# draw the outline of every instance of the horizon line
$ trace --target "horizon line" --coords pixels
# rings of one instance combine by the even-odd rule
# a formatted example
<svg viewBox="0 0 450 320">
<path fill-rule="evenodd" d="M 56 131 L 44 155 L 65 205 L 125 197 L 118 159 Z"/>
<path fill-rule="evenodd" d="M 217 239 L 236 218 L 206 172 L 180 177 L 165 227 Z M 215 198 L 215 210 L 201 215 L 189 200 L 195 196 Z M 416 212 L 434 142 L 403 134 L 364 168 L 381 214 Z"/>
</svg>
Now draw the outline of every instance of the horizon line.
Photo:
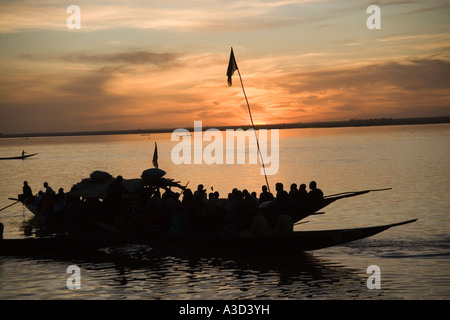
<svg viewBox="0 0 450 320">
<path fill-rule="evenodd" d="M 444 123 L 450 123 L 450 116 L 434 116 L 432 117 L 391 118 L 380 118 L 358 119 L 327 121 L 305 122 L 270 124 L 264 124 L 254 125 L 255 129 L 275 129 L 318 128 L 347 127 L 372 126 L 395 125 L 433 124 Z M 78 131 L 66 132 L 38 132 L 18 133 L 4 134 L 0 133 L 0 138 L 13 138 L 36 137 L 76 136 L 97 135 L 132 134 L 168 133 L 180 128 L 161 128 L 159 129 L 133 129 L 111 130 Z M 243 126 L 208 126 L 202 127 L 202 131 L 213 128 L 221 130 L 232 129 L 247 129 L 252 128 L 252 125 L 247 125 Z M 189 131 L 193 131 L 194 127 L 186 127 L 185 129 Z"/>
</svg>

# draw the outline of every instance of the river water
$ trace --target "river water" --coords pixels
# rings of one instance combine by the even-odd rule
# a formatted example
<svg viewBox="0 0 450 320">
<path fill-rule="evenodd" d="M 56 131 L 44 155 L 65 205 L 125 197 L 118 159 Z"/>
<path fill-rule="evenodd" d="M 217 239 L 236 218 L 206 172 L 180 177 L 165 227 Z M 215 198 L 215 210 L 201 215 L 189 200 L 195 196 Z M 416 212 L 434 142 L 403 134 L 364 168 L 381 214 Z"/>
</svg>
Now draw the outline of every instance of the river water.
<svg viewBox="0 0 450 320">
<path fill-rule="evenodd" d="M 287 190 L 291 183 L 307 183 L 314 179 L 326 195 L 349 191 L 389 188 L 393 189 L 340 200 L 325 208 L 325 214 L 308 217 L 306 223 L 296 226 L 296 230 L 314 230 L 348 228 L 387 224 L 418 218 L 414 223 L 393 228 L 372 237 L 343 245 L 276 260 L 268 252 L 267 257 L 193 257 L 174 252 L 166 255 L 152 255 L 151 249 L 136 245 L 119 248 L 126 259 L 117 260 L 106 255 L 85 259 L 70 260 L 46 258 L 0 257 L 0 299 L 150 299 L 175 300 L 214 299 L 227 300 L 250 299 L 290 300 L 313 299 L 344 299 L 369 300 L 422 299 L 445 300 L 450 298 L 450 237 L 449 230 L 450 196 L 450 124 L 343 128 L 285 129 L 279 131 L 279 168 L 277 173 L 267 177 L 273 192 L 276 182 L 282 182 Z M 72 185 L 96 170 L 106 171 L 114 176 L 121 175 L 125 178 L 138 178 L 145 169 L 151 168 L 155 142 L 157 142 L 159 167 L 167 172 L 166 176 L 194 189 L 201 183 L 209 190 L 218 191 L 223 198 L 235 187 L 259 193 L 265 181 L 258 164 L 173 164 L 171 152 L 179 142 L 171 140 L 171 134 L 15 138 L 0 139 L 0 157 L 18 155 L 23 151 L 39 154 L 27 160 L 3 160 L 0 164 L 0 208 L 13 203 L 7 199 L 21 193 L 22 183 L 26 179 L 36 194 L 45 180 L 56 190 L 61 187 L 68 191 Z M 23 238 L 32 215 L 19 203 L 0 212 L 0 221 L 5 225 L 4 238 Z M 69 290 L 67 286 L 67 268 L 71 265 L 79 266 L 81 276 L 81 289 Z M 379 289 L 368 289 L 368 266 L 379 267 Z"/>
</svg>

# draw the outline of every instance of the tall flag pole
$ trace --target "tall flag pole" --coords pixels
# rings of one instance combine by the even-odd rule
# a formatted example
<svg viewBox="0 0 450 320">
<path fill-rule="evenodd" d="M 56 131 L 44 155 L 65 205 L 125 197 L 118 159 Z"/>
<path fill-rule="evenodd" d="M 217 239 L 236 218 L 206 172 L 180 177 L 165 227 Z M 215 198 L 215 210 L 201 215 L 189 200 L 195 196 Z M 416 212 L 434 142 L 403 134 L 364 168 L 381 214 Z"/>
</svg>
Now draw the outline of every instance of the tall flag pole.
<svg viewBox="0 0 450 320">
<path fill-rule="evenodd" d="M 236 70 L 238 73 L 240 80 L 241 85 L 247 105 L 249 113 L 252 126 L 255 133 L 256 143 L 257 141 L 257 146 L 261 161 L 263 167 L 266 184 L 268 188 L 269 193 L 270 191 L 270 187 L 267 176 L 265 166 L 261 152 L 258 139 L 251 112 L 248 100 L 245 91 L 241 75 L 236 62 L 232 46 L 230 56 L 227 72 L 227 76 L 228 86 L 232 86 L 232 76 Z"/>
</svg>

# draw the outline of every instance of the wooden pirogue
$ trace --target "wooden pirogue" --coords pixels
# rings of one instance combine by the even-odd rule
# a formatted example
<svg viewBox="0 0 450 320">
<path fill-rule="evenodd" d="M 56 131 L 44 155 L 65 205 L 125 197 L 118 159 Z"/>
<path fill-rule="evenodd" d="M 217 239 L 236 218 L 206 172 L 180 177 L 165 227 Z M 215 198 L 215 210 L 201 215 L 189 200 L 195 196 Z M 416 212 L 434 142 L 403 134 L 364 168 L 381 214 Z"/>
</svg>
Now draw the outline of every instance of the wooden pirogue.
<svg viewBox="0 0 450 320">
<path fill-rule="evenodd" d="M 85 232 L 79 232 L 77 236 L 71 235 L 48 237 L 39 237 L 20 239 L 5 239 L 0 241 L 0 255 L 40 255 L 77 254 L 97 251 L 98 249 L 119 244 L 136 244 L 147 245 L 157 250 L 171 248 L 218 253 L 235 253 L 250 254 L 259 252 L 266 255 L 277 253 L 294 253 L 315 250 L 342 244 L 371 236 L 393 227 L 417 221 L 415 219 L 392 224 L 360 228 L 329 230 L 291 232 L 287 235 L 245 236 L 232 236 L 224 237 L 213 235 L 207 235 L 193 234 L 176 236 L 165 233 L 141 232 L 131 232 L 125 236 L 112 232 L 100 235 L 89 235 Z M 319 210 L 340 199 L 356 196 L 370 192 L 390 189 L 382 189 L 348 192 L 327 196 L 320 201 L 301 207 L 290 208 L 289 213 L 294 221 L 299 221 L 310 215 L 317 214 Z M 108 186 L 112 181 L 108 175 L 107 179 L 94 179 L 92 175 L 102 172 L 94 172 L 89 179 L 74 185 L 75 194 L 80 197 L 94 196 L 102 199 Z M 125 186 L 132 190 L 137 190 L 146 182 L 145 178 L 147 173 L 158 177 L 158 186 L 165 172 L 148 169 L 144 171 L 141 179 L 124 180 Z M 42 212 L 28 202 L 21 201 L 36 216 L 43 216 Z M 183 187 L 169 179 L 164 179 L 164 185 Z M 21 200 L 14 198 L 9 199 L 19 201 Z M 154 183 L 153 177 L 149 182 Z M 100 225 L 100 220 L 95 223 Z"/>
<path fill-rule="evenodd" d="M 114 245 L 132 243 L 149 246 L 157 250 L 163 248 L 173 248 L 198 252 L 208 252 L 216 254 L 224 253 L 251 254 L 259 253 L 268 256 L 272 254 L 291 254 L 320 249 L 339 245 L 372 236 L 390 228 L 411 223 L 418 219 L 414 219 L 397 223 L 368 227 L 345 229 L 310 231 L 300 231 L 294 232 L 290 235 L 279 236 L 245 237 L 189 236 L 154 235 L 146 234 L 123 237 L 117 236 L 102 239 L 80 238 L 73 238 L 65 236 L 46 237 L 42 238 L 8 239 L 0 240 L 0 255 L 64 255 L 75 255 L 95 252 L 99 249 Z"/>
<path fill-rule="evenodd" d="M 21 160 L 37 155 L 37 153 L 33 153 L 35 154 L 24 155 L 9 157 L 0 157 L 0 160 L 16 160 L 16 159 L 18 160 L 23 159 Z"/>
</svg>

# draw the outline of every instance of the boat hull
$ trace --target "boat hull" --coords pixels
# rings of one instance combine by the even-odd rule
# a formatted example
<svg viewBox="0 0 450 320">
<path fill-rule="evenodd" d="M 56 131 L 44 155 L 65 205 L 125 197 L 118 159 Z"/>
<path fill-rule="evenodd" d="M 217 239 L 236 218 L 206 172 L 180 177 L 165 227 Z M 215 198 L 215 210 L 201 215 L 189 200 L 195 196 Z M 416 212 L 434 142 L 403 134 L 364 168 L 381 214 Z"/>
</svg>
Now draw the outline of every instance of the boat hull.
<svg viewBox="0 0 450 320">
<path fill-rule="evenodd" d="M 196 236 L 145 235 L 124 237 L 116 236 L 105 238 L 80 238 L 60 237 L 13 239 L 6 239 L 0 240 L 0 255 L 22 255 L 43 256 L 76 255 L 94 253 L 99 249 L 111 246 L 127 244 L 131 243 L 150 246 L 156 252 L 162 252 L 172 249 L 183 250 L 187 252 L 205 253 L 219 255 L 227 254 L 237 255 L 242 254 L 246 255 L 261 254 L 266 256 L 284 254 L 292 254 L 315 250 L 339 245 L 372 236 L 393 227 L 415 222 L 416 219 L 393 224 L 378 226 L 348 229 L 292 232 L 292 235 L 282 236 L 250 237 L 230 237 Z"/>
<path fill-rule="evenodd" d="M 4 157 L 0 158 L 0 160 L 23 160 L 30 157 L 37 155 L 37 153 L 33 154 L 25 155 L 22 156 L 10 157 Z"/>
</svg>

